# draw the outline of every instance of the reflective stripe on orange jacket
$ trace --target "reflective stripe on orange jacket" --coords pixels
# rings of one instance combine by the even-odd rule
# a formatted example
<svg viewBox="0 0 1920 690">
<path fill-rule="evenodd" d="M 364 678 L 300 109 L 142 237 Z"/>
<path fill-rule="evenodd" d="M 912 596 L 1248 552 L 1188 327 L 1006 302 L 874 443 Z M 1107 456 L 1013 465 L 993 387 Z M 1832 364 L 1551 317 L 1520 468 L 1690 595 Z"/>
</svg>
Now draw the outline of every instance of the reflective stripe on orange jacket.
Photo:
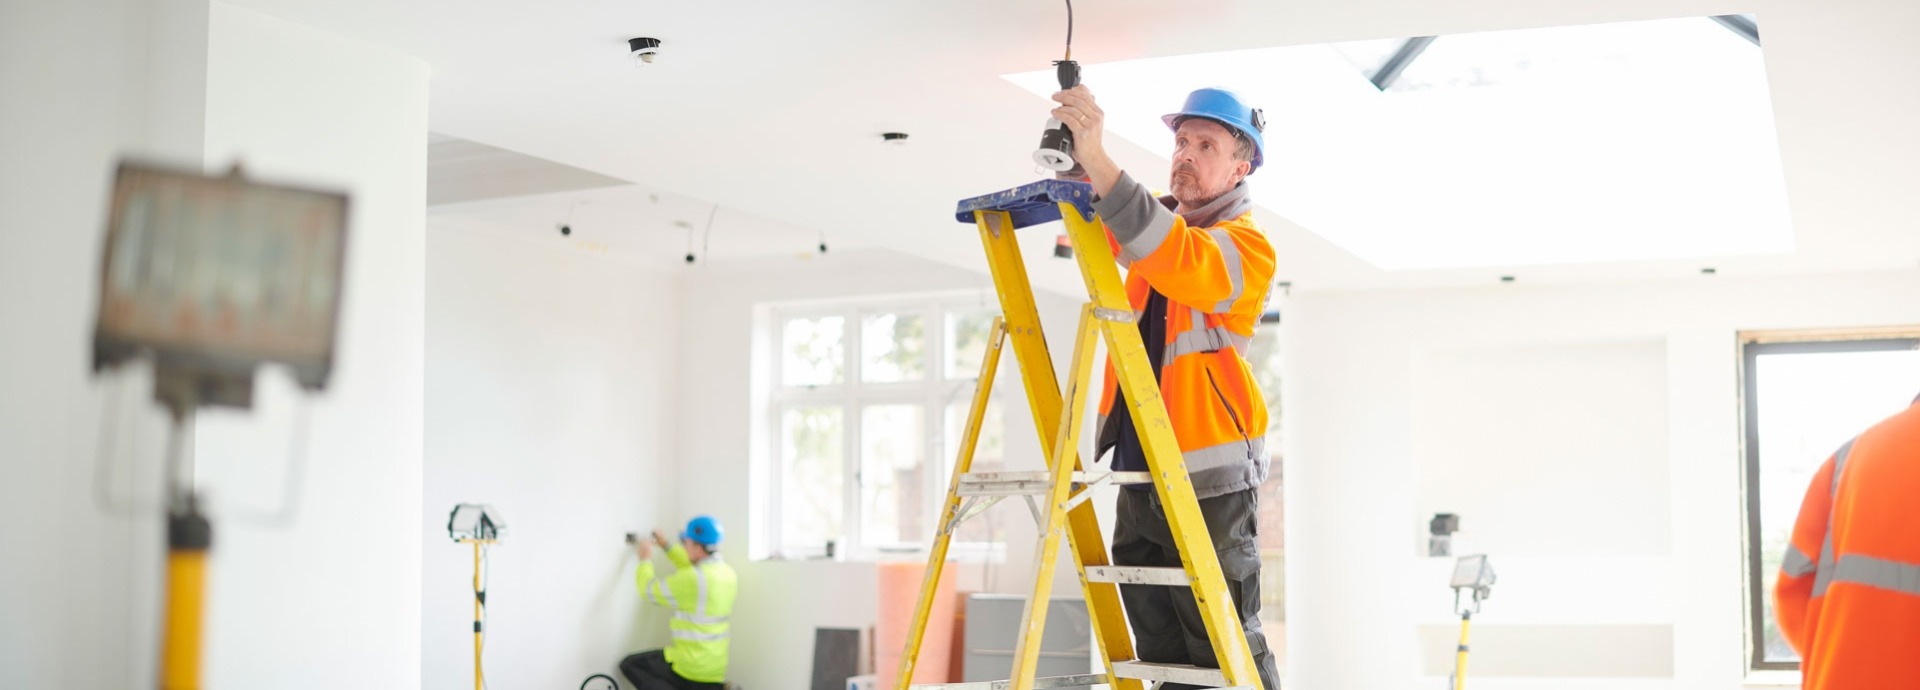
<svg viewBox="0 0 1920 690">
<path fill-rule="evenodd" d="M 1112 190 L 1093 204 L 1108 227 L 1115 252 L 1127 270 L 1126 289 L 1137 319 L 1145 308 L 1150 288 L 1168 298 L 1165 348 L 1159 389 L 1199 499 L 1256 487 L 1265 480 L 1269 468 L 1263 440 L 1269 417 L 1263 397 L 1245 356 L 1271 287 L 1276 262 L 1272 245 L 1254 222 L 1248 187 L 1243 183 L 1208 205 L 1179 215 L 1137 183 L 1124 174 Z M 1108 361 L 1101 405 L 1101 453 L 1115 442 L 1106 423 L 1113 411 L 1118 379 Z"/>
<path fill-rule="evenodd" d="M 1802 657 L 1803 687 L 1812 690 L 1847 690 L 1873 688 L 1920 688 L 1920 401 L 1905 411 L 1879 423 L 1838 450 L 1814 476 L 1798 516 L 1775 590 L 1776 613 L 1782 632 Z"/>
</svg>

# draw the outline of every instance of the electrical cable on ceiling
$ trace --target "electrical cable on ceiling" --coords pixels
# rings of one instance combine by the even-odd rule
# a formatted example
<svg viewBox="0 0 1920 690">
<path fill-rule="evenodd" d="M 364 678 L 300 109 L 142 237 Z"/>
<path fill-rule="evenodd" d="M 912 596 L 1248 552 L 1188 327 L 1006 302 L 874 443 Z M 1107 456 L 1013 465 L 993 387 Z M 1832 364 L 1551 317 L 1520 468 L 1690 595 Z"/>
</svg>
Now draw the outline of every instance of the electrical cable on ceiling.
<svg viewBox="0 0 1920 690">
<path fill-rule="evenodd" d="M 582 200 L 576 200 L 570 204 L 566 218 L 563 222 L 558 224 L 557 227 L 562 236 L 570 236 L 572 231 L 571 225 L 573 221 L 575 211 L 578 205 L 586 202 Z"/>
<path fill-rule="evenodd" d="M 715 216 L 717 215 L 718 205 L 715 204 L 710 213 L 703 236 L 702 250 L 701 254 L 710 257 L 710 240 Z"/>
</svg>

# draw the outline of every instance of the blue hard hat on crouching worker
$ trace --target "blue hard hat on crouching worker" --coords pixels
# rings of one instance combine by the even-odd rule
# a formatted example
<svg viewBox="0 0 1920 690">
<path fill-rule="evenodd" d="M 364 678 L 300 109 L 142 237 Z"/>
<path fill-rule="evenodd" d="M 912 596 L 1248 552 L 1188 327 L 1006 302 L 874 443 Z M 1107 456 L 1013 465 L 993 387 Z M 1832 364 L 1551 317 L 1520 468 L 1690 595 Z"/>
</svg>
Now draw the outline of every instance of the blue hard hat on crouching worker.
<svg viewBox="0 0 1920 690">
<path fill-rule="evenodd" d="M 1216 121 L 1237 131 L 1251 140 L 1254 147 L 1250 172 L 1261 167 L 1264 157 L 1263 133 L 1266 123 L 1262 109 L 1249 107 L 1238 95 L 1229 90 L 1217 88 L 1201 88 L 1190 93 L 1180 111 L 1163 116 L 1163 120 L 1170 129 L 1177 129 L 1180 120 L 1189 117 L 1201 117 Z"/>
<path fill-rule="evenodd" d="M 683 539 L 691 540 L 704 546 L 712 546 L 718 544 L 722 538 L 722 528 L 717 520 L 709 516 L 701 515 L 693 518 L 688 522 L 681 535 Z"/>
</svg>

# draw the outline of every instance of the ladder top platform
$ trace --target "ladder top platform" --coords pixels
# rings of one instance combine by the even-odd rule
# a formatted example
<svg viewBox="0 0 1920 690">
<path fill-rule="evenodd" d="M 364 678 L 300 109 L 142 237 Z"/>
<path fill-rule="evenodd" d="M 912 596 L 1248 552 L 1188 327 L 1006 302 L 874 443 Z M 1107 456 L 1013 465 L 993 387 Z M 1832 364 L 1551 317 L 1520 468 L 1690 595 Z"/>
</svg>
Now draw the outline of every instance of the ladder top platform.
<svg viewBox="0 0 1920 690">
<path fill-rule="evenodd" d="M 1059 202 L 1073 203 L 1087 221 L 1095 217 L 1092 205 L 1094 195 L 1091 185 L 1085 182 L 1062 180 L 1041 180 L 991 194 L 964 199 L 957 204 L 956 218 L 960 223 L 975 224 L 974 211 L 1005 211 L 1009 213 L 1015 229 L 1053 222 L 1060 219 Z"/>
</svg>

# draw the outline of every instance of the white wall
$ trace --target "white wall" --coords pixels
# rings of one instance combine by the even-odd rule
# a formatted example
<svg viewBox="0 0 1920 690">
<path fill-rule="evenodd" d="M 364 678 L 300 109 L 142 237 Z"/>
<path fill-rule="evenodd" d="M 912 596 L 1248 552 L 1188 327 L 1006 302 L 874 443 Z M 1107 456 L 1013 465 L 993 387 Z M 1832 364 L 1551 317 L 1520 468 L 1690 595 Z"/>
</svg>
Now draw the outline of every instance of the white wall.
<svg viewBox="0 0 1920 690">
<path fill-rule="evenodd" d="M 1475 624 L 1475 653 L 1486 658 L 1527 643 L 1526 659 L 1474 681 L 1488 688 L 1680 688 L 1707 690 L 1743 687 L 1746 654 L 1736 330 L 1920 324 L 1920 272 L 1765 279 L 1723 276 L 1622 286 L 1558 287 L 1509 286 L 1418 292 L 1301 294 L 1285 301 L 1288 580 L 1290 685 L 1364 690 L 1437 687 L 1448 663 L 1430 647 L 1451 644 L 1447 560 L 1420 557 L 1431 512 L 1458 510 L 1468 547 L 1490 553 L 1502 580 Z"/>
<path fill-rule="evenodd" d="M 754 358 L 754 306 L 761 303 L 992 288 L 989 277 L 885 251 L 834 253 L 813 259 L 777 259 L 692 269 L 682 281 L 680 412 L 679 456 L 682 466 L 671 514 L 713 513 L 729 525 L 749 525 L 751 461 L 757 450 L 754 420 L 765 415 L 755 398 L 749 362 Z M 741 575 L 742 589 L 733 622 L 733 680 L 756 690 L 791 690 L 806 687 L 811 666 L 813 630 L 817 627 L 866 627 L 875 623 L 877 577 L 872 564 L 813 561 L 748 561 L 744 541 L 736 536 L 730 557 Z M 1025 593 L 1030 586 L 1035 532 L 1022 504 L 1007 503 L 992 509 L 1009 531 L 1006 562 L 993 564 L 995 590 Z M 997 388 L 1015 394 L 1006 410 L 1008 464 L 1040 468 L 1038 439 L 1027 414 L 1016 367 L 1010 359 L 1002 365 Z M 1080 301 L 1042 293 L 1038 301 L 1057 371 L 1066 372 Z M 958 589 L 984 591 L 985 564 L 958 564 Z M 1055 595 L 1078 596 L 1078 583 L 1067 566 L 1055 581 Z M 1042 257 L 1053 238 L 1037 230 L 1031 238 Z M 1112 499 L 1096 500 L 1103 509 Z"/>
<path fill-rule="evenodd" d="M 1649 338 L 1611 342 L 1553 342 L 1425 348 L 1414 362 L 1413 442 L 1417 461 L 1416 514 L 1454 513 L 1472 516 L 1456 539 L 1534 556 L 1660 556 L 1668 553 L 1669 496 L 1666 463 L 1665 347 L 1662 341 Z"/>
<path fill-rule="evenodd" d="M 421 512 L 425 156 L 427 67 L 417 59 L 217 2 L 210 15 L 206 102 L 206 162 L 215 171 L 239 160 L 253 176 L 340 188 L 352 195 L 347 270 L 334 376 L 326 393 L 311 401 L 295 514 L 284 526 L 244 516 L 279 506 L 300 403 L 284 376 L 263 377 L 252 414 L 217 413 L 201 417 L 196 441 L 199 481 L 211 497 L 217 531 L 211 578 L 205 681 L 209 687 L 408 687 L 419 679 L 420 541 L 411 529 Z"/>
<path fill-rule="evenodd" d="M 115 160 L 120 155 L 162 156 L 194 165 L 199 161 L 206 57 L 206 0 L 48 0 L 0 3 L 0 212 L 0 372 L 0 522 L 0 553 L 7 554 L 0 568 L 0 687 L 151 687 L 158 644 L 155 637 L 162 526 L 156 516 L 114 517 L 95 504 L 94 484 L 106 396 L 120 391 L 128 411 L 120 417 L 119 459 L 158 467 L 160 429 L 137 374 L 123 387 L 91 379 L 89 348 L 105 202 Z M 106 481 L 116 495 L 157 496 L 153 472 L 109 472 Z"/>
<path fill-rule="evenodd" d="M 633 581 L 635 561 L 621 534 L 668 523 L 673 482 L 679 304 L 675 271 L 581 250 L 570 241 L 522 242 L 482 237 L 444 220 L 428 221 L 426 500 L 418 517 L 424 564 L 421 688 L 472 688 L 472 556 L 469 548 L 450 543 L 444 528 L 449 509 L 461 502 L 490 503 L 510 525 L 504 543 L 491 551 L 486 672 L 491 687 L 566 688 L 597 672 L 612 673 L 622 655 L 666 642 L 666 619 L 657 608 L 642 609 Z"/>
</svg>

